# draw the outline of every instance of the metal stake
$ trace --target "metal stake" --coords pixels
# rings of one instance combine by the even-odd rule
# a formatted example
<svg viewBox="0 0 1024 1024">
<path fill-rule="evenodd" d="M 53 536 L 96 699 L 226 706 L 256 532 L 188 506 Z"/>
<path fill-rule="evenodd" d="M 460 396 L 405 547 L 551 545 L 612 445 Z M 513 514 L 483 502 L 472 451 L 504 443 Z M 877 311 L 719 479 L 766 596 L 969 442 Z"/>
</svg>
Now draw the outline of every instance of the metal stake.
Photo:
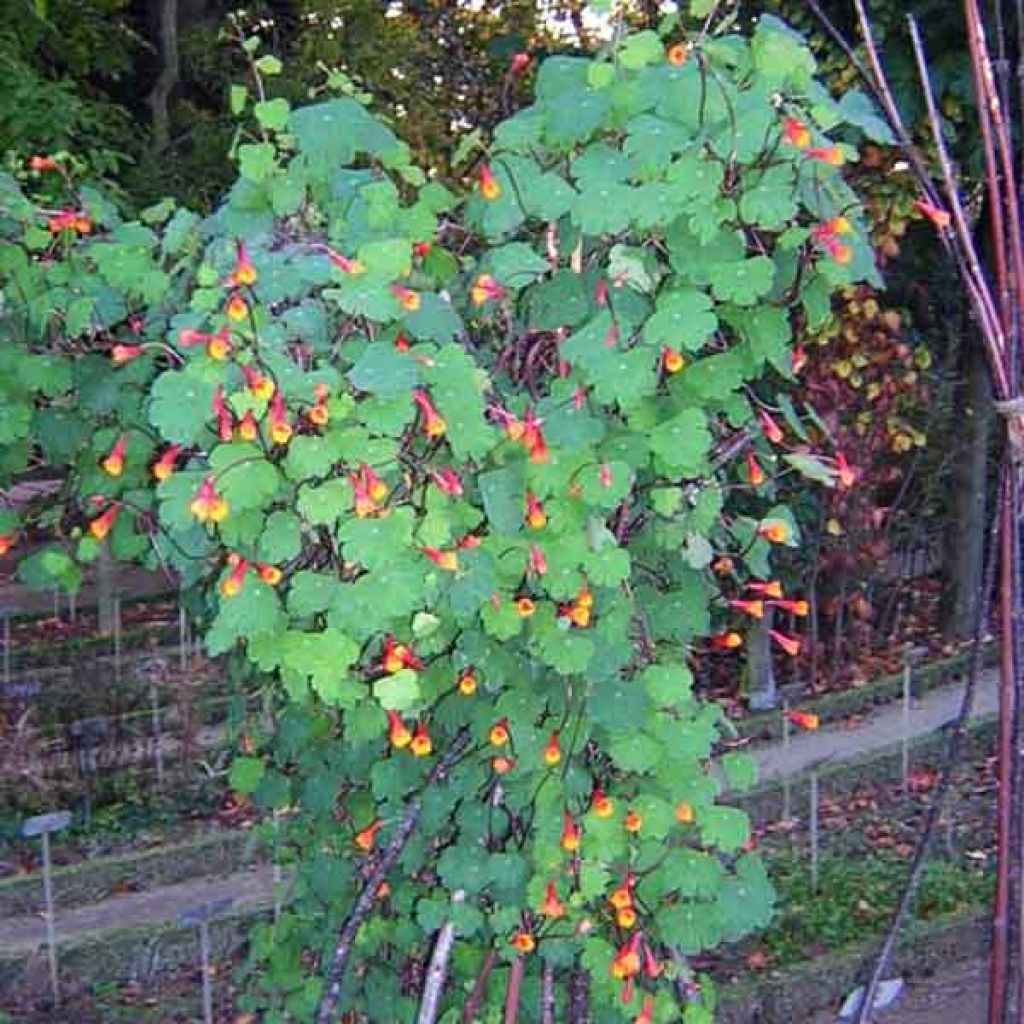
<svg viewBox="0 0 1024 1024">
<path fill-rule="evenodd" d="M 783 700 L 782 713 L 782 743 L 783 751 L 788 763 L 788 756 L 791 740 L 791 728 L 788 713 L 788 701 Z M 783 800 L 782 817 L 783 821 L 789 821 L 792 816 L 792 809 L 791 805 L 792 799 L 790 778 L 787 774 L 784 779 L 783 786 Z"/>
<path fill-rule="evenodd" d="M 810 860 L 811 888 L 813 893 L 818 891 L 819 867 L 819 792 L 818 777 L 816 772 L 812 772 L 810 779 L 810 837 L 811 841 Z"/>
<path fill-rule="evenodd" d="M 162 745 L 161 722 L 158 687 L 155 679 L 151 679 L 149 689 L 151 708 L 151 721 L 154 740 L 154 757 L 158 788 L 163 791 L 164 785 L 164 769 Z"/>
<path fill-rule="evenodd" d="M 22 835 L 27 838 L 37 836 L 41 837 L 44 904 L 45 908 L 44 912 L 50 980 L 54 1006 L 59 1005 L 60 994 L 59 989 L 58 964 L 55 928 L 55 914 L 51 872 L 52 868 L 49 837 L 51 832 L 60 830 L 70 825 L 71 817 L 70 812 L 53 812 L 27 819 L 22 826 Z"/>
<path fill-rule="evenodd" d="M 911 681 L 911 664 L 909 650 L 905 655 L 903 676 L 902 711 L 902 740 L 901 744 L 902 770 L 902 793 L 905 799 L 909 791 L 910 749 Z"/>
<path fill-rule="evenodd" d="M 5 684 L 10 683 L 10 661 L 12 637 L 11 618 L 6 613 L 3 617 L 3 679 Z"/>
<path fill-rule="evenodd" d="M 115 682 L 119 684 L 122 678 L 121 631 L 121 600 L 119 596 L 114 598 L 113 607 L 113 629 L 114 649 L 115 671 Z"/>
<path fill-rule="evenodd" d="M 198 928 L 202 993 L 203 1015 L 204 1024 L 214 1024 L 212 981 L 210 968 L 211 952 L 210 922 L 231 907 L 233 901 L 230 897 L 201 905 L 185 912 L 179 917 L 179 923 L 184 927 L 194 927 Z"/>
</svg>

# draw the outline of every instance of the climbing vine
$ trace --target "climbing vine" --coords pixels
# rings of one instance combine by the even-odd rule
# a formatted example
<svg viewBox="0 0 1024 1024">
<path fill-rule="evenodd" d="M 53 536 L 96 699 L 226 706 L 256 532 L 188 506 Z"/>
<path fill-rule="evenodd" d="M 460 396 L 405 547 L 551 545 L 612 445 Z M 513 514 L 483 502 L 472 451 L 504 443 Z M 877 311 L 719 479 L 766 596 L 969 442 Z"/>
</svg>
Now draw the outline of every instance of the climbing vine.
<svg viewBox="0 0 1024 1024">
<path fill-rule="evenodd" d="M 208 219 L 162 203 L 128 224 L 98 195 L 65 180 L 66 205 L 40 213 L 33 178 L 3 181 L 3 316 L 22 344 L 4 348 L 6 473 L 40 459 L 62 466 L 79 511 L 53 513 L 66 541 L 30 558 L 26 575 L 69 579 L 106 544 L 118 557 L 167 562 L 202 597 L 206 647 L 277 685 L 276 727 L 244 722 L 230 782 L 268 815 L 266 838 L 294 881 L 280 916 L 252 931 L 250 999 L 268 1021 L 411 1020 L 429 996 L 443 1021 L 513 1019 L 518 1003 L 589 998 L 594 1021 L 710 1021 L 715 993 L 686 958 L 765 925 L 774 897 L 744 815 L 725 796 L 754 784 L 752 761 L 720 750 L 722 712 L 693 694 L 692 661 L 742 649 L 744 624 L 773 604 L 800 609 L 769 577 L 772 548 L 800 543 L 790 510 L 771 502 L 761 466 L 782 458 L 774 394 L 793 376 L 793 331 L 822 322 L 835 291 L 876 277 L 858 206 L 840 171 L 853 149 L 825 134 L 842 126 L 855 137 L 863 107 L 830 101 L 800 36 L 768 16 L 747 36 L 665 23 L 662 33 L 621 34 L 593 59 L 551 58 L 538 68 L 534 103 L 497 126 L 491 146 L 460 153 L 473 185 L 463 198 L 424 176 L 391 130 L 348 96 L 294 109 L 267 89 L 280 64 L 249 45 L 255 87 L 233 93 L 246 125 L 235 151 L 240 177 Z M 834 453 L 803 453 L 788 463 L 827 485 L 848 483 Z M 15 547 L 27 525 L 5 511 L 4 544 Z M 773 630 L 777 649 L 795 655 L 799 640 Z"/>
</svg>

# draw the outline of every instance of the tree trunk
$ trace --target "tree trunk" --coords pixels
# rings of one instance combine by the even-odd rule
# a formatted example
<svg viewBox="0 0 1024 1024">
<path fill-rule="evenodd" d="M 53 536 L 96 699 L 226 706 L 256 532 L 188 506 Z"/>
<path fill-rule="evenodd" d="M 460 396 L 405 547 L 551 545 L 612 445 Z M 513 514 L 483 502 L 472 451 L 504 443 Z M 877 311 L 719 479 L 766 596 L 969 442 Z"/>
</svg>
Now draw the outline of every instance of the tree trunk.
<svg viewBox="0 0 1024 1024">
<path fill-rule="evenodd" d="M 178 0 L 158 0 L 157 48 L 161 59 L 161 70 L 147 98 L 152 114 L 153 145 L 157 152 L 165 151 L 170 141 L 170 116 L 168 107 L 170 96 L 180 79 L 180 61 L 178 43 Z"/>
<path fill-rule="evenodd" d="M 986 520 L 987 475 L 991 428 L 992 399 L 985 360 L 979 346 L 968 344 L 959 410 L 954 425 L 962 439 L 961 452 L 954 469 L 954 494 L 947 540 L 950 566 L 944 627 L 947 640 L 963 640 L 971 636 L 977 617 L 977 603 L 980 598 L 984 551 L 984 533 L 980 527 Z"/>
</svg>

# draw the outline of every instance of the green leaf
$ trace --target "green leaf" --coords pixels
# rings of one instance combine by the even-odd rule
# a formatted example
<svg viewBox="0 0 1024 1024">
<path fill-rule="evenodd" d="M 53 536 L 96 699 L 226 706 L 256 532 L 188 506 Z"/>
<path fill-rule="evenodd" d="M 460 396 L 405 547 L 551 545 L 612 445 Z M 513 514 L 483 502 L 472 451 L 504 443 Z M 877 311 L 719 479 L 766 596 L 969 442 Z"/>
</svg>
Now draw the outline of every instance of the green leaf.
<svg viewBox="0 0 1024 1024">
<path fill-rule="evenodd" d="M 677 288 L 660 293 L 655 312 L 644 325 L 644 338 L 647 343 L 658 346 L 680 347 L 693 351 L 700 348 L 717 327 L 718 323 L 710 297 L 703 292 L 690 288 Z"/>
<path fill-rule="evenodd" d="M 660 62 L 664 59 L 664 49 L 660 38 L 654 30 L 645 30 L 627 36 L 620 50 L 618 57 L 622 65 L 629 69 L 637 69 L 649 64 Z"/>
<path fill-rule="evenodd" d="M 392 345 L 380 339 L 368 344 L 347 375 L 354 386 L 360 390 L 389 397 L 409 392 L 420 384 L 420 366 L 411 355 L 399 351 Z"/>
<path fill-rule="evenodd" d="M 409 669 L 402 669 L 401 671 L 383 678 L 373 684 L 373 695 L 386 710 L 407 711 L 418 707 L 421 699 L 419 678 L 415 672 Z"/>
<path fill-rule="evenodd" d="M 712 439 L 704 414 L 699 409 L 684 409 L 674 417 L 664 421 L 650 431 L 649 440 L 651 451 L 671 470 L 681 476 L 697 477 L 705 466 Z"/>
<path fill-rule="evenodd" d="M 287 100 L 280 98 L 258 102 L 254 105 L 253 112 L 260 126 L 267 131 L 283 131 L 286 127 L 291 108 Z"/>
<path fill-rule="evenodd" d="M 523 469 L 519 464 L 480 474 L 478 481 L 485 512 L 494 531 L 503 534 L 517 534 L 523 527 L 525 486 Z"/>
<path fill-rule="evenodd" d="M 243 178 L 253 182 L 259 182 L 265 180 L 274 170 L 276 159 L 276 148 L 270 143 L 241 144 L 238 149 L 238 157 L 240 169 Z"/>
<path fill-rule="evenodd" d="M 283 66 L 282 62 L 276 57 L 270 54 L 266 54 L 254 60 L 254 65 L 257 71 L 266 76 L 275 76 L 281 73 Z"/>
<path fill-rule="evenodd" d="M 247 795 L 254 792 L 263 778 L 266 770 L 264 762 L 261 758 L 245 756 L 234 757 L 231 764 L 228 781 L 231 790 Z"/>
<path fill-rule="evenodd" d="M 231 84 L 229 91 L 229 108 L 232 114 L 236 116 L 242 113 L 246 105 L 248 98 L 248 88 L 244 85 Z"/>
<path fill-rule="evenodd" d="M 750 755 L 739 752 L 733 752 L 723 755 L 720 762 L 725 775 L 728 787 L 733 791 L 744 792 L 752 789 L 757 780 L 757 772 L 756 763 Z"/>
</svg>

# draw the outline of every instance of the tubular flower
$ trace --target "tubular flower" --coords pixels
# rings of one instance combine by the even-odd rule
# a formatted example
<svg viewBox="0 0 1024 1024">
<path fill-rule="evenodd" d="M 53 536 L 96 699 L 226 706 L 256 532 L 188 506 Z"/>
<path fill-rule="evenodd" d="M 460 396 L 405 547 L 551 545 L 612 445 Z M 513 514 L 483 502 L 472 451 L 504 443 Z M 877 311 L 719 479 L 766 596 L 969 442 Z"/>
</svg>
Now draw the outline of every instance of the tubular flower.
<svg viewBox="0 0 1024 1024">
<path fill-rule="evenodd" d="M 316 384 L 314 405 L 307 411 L 307 418 L 315 425 L 321 427 L 326 426 L 329 421 L 329 411 L 328 406 L 329 396 L 329 392 L 326 386 L 322 384 Z"/>
<path fill-rule="evenodd" d="M 110 351 L 110 357 L 112 362 L 116 365 L 123 365 L 133 360 L 141 355 L 144 351 L 144 346 L 140 345 L 122 344 L 115 344 Z"/>
<path fill-rule="evenodd" d="M 415 727 L 410 741 L 409 748 L 413 755 L 420 758 L 428 756 L 432 752 L 433 748 L 432 741 L 423 722 L 418 722 Z"/>
<path fill-rule="evenodd" d="M 282 570 L 278 567 L 273 565 L 261 563 L 257 565 L 257 574 L 260 580 L 269 587 L 275 587 L 279 585 L 283 577 Z"/>
<path fill-rule="evenodd" d="M 635 834 L 641 829 L 643 822 L 642 815 L 630 807 L 624 819 L 624 826 L 627 831 Z"/>
<path fill-rule="evenodd" d="M 849 222 L 841 216 L 816 227 L 811 234 L 815 243 L 821 247 L 827 255 L 837 263 L 845 265 L 851 261 L 853 254 L 851 248 L 842 242 L 838 237 L 840 233 L 849 233 L 850 229 Z M 837 229 L 835 225 L 841 226 Z"/>
<path fill-rule="evenodd" d="M 610 974 L 618 980 L 627 980 L 633 978 L 639 973 L 641 968 L 640 947 L 640 933 L 635 933 L 617 952 L 610 965 Z"/>
<path fill-rule="evenodd" d="M 925 200 L 916 200 L 914 204 L 915 209 L 926 217 L 933 225 L 937 230 L 942 231 L 949 227 L 951 222 L 951 216 L 949 212 Z"/>
<path fill-rule="evenodd" d="M 810 712 L 795 710 L 787 710 L 784 715 L 791 723 L 802 729 L 809 731 L 813 731 L 819 729 L 820 721 L 818 715 Z"/>
<path fill-rule="evenodd" d="M 442 437 L 446 431 L 446 424 L 433 405 L 428 394 L 423 389 L 415 389 L 412 393 L 412 397 L 419 410 L 422 420 L 422 431 L 425 436 L 432 439 Z"/>
<path fill-rule="evenodd" d="M 403 749 L 411 744 L 412 734 L 399 715 L 393 709 L 386 712 L 388 727 L 388 738 L 390 745 L 396 749 Z"/>
<path fill-rule="evenodd" d="M 103 513 L 94 519 L 89 524 L 89 533 L 96 541 L 101 541 L 107 536 L 114 524 L 120 512 L 120 505 L 115 504 L 106 509 Z"/>
<path fill-rule="evenodd" d="M 785 117 L 782 120 L 782 138 L 789 144 L 798 149 L 805 149 L 811 144 L 811 134 L 806 124 L 797 118 Z"/>
<path fill-rule="evenodd" d="M 649 996 L 645 996 L 643 1002 L 641 1011 L 634 1020 L 632 1024 L 653 1024 L 653 1016 L 654 1006 L 653 999 Z"/>
<path fill-rule="evenodd" d="M 453 572 L 457 571 L 459 567 L 458 557 L 456 551 L 444 551 L 434 547 L 425 546 L 421 546 L 420 551 L 432 562 L 439 568 L 444 571 Z"/>
<path fill-rule="evenodd" d="M 553 731 L 550 736 L 543 750 L 543 759 L 545 764 L 549 767 L 553 767 L 559 764 L 562 759 L 562 755 L 559 744 L 559 735 L 557 731 Z"/>
<path fill-rule="evenodd" d="M 181 348 L 189 348 L 206 344 L 210 336 L 204 332 L 191 328 L 183 328 L 178 332 L 177 343 Z"/>
<path fill-rule="evenodd" d="M 712 569 L 716 574 L 723 575 L 731 574 L 734 570 L 735 566 L 733 560 L 727 556 L 719 556 L 712 564 Z"/>
<path fill-rule="evenodd" d="M 513 76 L 519 76 L 525 73 L 532 61 L 531 57 L 528 53 L 522 52 L 517 52 L 512 57 L 510 63 L 510 71 Z"/>
<path fill-rule="evenodd" d="M 365 271 L 365 266 L 357 259 L 350 259 L 330 249 L 327 249 L 328 259 L 334 267 L 343 273 L 353 275 L 362 275 Z"/>
<path fill-rule="evenodd" d="M 636 910 L 632 907 L 626 907 L 617 911 L 615 917 L 617 926 L 624 930 L 630 930 L 635 926 L 637 919 Z"/>
<path fill-rule="evenodd" d="M 248 305 L 244 297 L 238 292 L 233 292 L 229 297 L 224 309 L 225 315 L 234 322 L 240 322 L 246 318 L 249 310 Z"/>
<path fill-rule="evenodd" d="M 791 371 L 795 376 L 803 370 L 807 363 L 808 359 L 806 351 L 803 346 L 798 345 L 792 350 L 790 363 Z"/>
<path fill-rule="evenodd" d="M 633 906 L 633 897 L 632 890 L 635 880 L 632 874 L 627 873 L 622 883 L 613 890 L 608 897 L 608 903 L 616 910 L 622 910 Z"/>
<path fill-rule="evenodd" d="M 269 434 L 270 438 L 275 444 L 284 445 L 290 441 L 294 430 L 288 420 L 287 411 L 283 398 L 279 392 L 275 392 L 269 406 L 269 419 L 270 425 Z"/>
<path fill-rule="evenodd" d="M 496 774 L 501 775 L 506 774 L 512 770 L 515 766 L 515 760 L 508 757 L 499 755 L 492 758 L 491 765 L 492 771 Z"/>
<path fill-rule="evenodd" d="M 678 350 L 664 345 L 661 350 L 661 364 L 664 372 L 668 375 L 674 375 L 680 372 L 685 366 L 685 359 Z"/>
<path fill-rule="evenodd" d="M 730 607 L 756 619 L 762 619 L 764 616 L 764 603 L 761 599 L 749 600 L 734 599 L 729 601 Z"/>
<path fill-rule="evenodd" d="M 612 470 L 607 463 L 602 463 L 599 468 L 598 475 L 599 485 L 603 488 L 610 487 L 614 481 Z"/>
<path fill-rule="evenodd" d="M 595 785 L 592 795 L 591 800 L 590 808 L 599 819 L 609 819 L 614 813 L 614 803 L 612 799 L 604 793 L 600 787 Z"/>
<path fill-rule="evenodd" d="M 14 532 L 9 532 L 4 534 L 0 534 L 0 557 L 6 555 L 14 546 L 17 540 L 17 534 Z"/>
<path fill-rule="evenodd" d="M 778 444 L 784 440 L 784 436 L 782 430 L 766 410 L 758 410 L 758 417 L 763 434 L 771 443 Z"/>
<path fill-rule="evenodd" d="M 226 282 L 228 286 L 234 288 L 254 285 L 258 276 L 255 268 L 250 259 L 244 242 L 240 241 L 237 244 L 237 253 L 235 265 Z"/>
<path fill-rule="evenodd" d="M 528 573 L 538 576 L 542 576 L 546 574 L 548 567 L 546 557 L 542 549 L 535 545 L 531 545 L 529 549 L 527 561 L 527 569 Z"/>
<path fill-rule="evenodd" d="M 226 500 L 221 497 L 216 490 L 213 476 L 207 476 L 202 482 L 196 492 L 189 506 L 191 515 L 202 523 L 209 522 L 217 523 L 225 518 L 229 510 L 229 506 Z"/>
<path fill-rule="evenodd" d="M 776 544 L 782 544 L 787 542 L 790 537 L 790 531 L 788 526 L 783 520 L 765 520 L 758 526 L 757 535 L 768 542 Z"/>
<path fill-rule="evenodd" d="M 654 955 L 650 945 L 645 942 L 643 954 L 643 971 L 646 977 L 653 980 L 661 974 L 662 968 Z"/>
<path fill-rule="evenodd" d="M 848 462 L 843 452 L 837 451 L 835 458 L 836 466 L 840 488 L 851 488 L 857 479 L 857 472 Z"/>
<path fill-rule="evenodd" d="M 151 465 L 151 473 L 154 479 L 158 481 L 163 481 L 173 474 L 175 469 L 176 461 L 181 451 L 181 446 L 176 445 L 172 445 L 165 450 L 155 462 Z"/>
<path fill-rule="evenodd" d="M 711 636 L 710 641 L 713 649 L 718 650 L 733 650 L 742 646 L 743 640 L 739 633 L 732 631 Z"/>
<path fill-rule="evenodd" d="M 566 912 L 565 904 L 559 900 L 556 886 L 554 882 L 548 882 L 545 891 L 545 898 L 539 909 L 539 913 L 543 916 L 555 919 L 563 917 Z"/>
<path fill-rule="evenodd" d="M 525 508 L 524 521 L 531 529 L 541 529 L 547 524 L 547 517 L 542 504 L 532 492 L 527 491 L 525 497 Z"/>
<path fill-rule="evenodd" d="M 377 833 L 382 826 L 383 822 L 379 818 L 354 835 L 354 842 L 357 848 L 365 852 L 372 851 Z"/>
<path fill-rule="evenodd" d="M 747 590 L 753 593 L 766 598 L 779 599 L 784 595 L 780 581 L 769 581 L 765 582 L 753 581 L 746 585 Z"/>
<path fill-rule="evenodd" d="M 478 185 L 481 196 L 488 201 L 493 201 L 500 197 L 501 193 L 501 187 L 490 168 L 488 164 L 482 164 L 479 170 L 478 177 Z"/>
<path fill-rule="evenodd" d="M 233 418 L 225 403 L 224 398 L 223 385 L 218 385 L 211 399 L 211 410 L 216 417 L 218 438 L 224 442 L 231 441 L 233 434 Z"/>
<path fill-rule="evenodd" d="M 796 657 L 801 649 L 801 644 L 798 639 L 790 637 L 775 630 L 769 630 L 769 635 L 787 655 Z"/>
<path fill-rule="evenodd" d="M 242 440 L 249 441 L 255 441 L 258 436 L 258 425 L 252 410 L 247 410 L 238 425 L 238 433 Z"/>
<path fill-rule="evenodd" d="M 516 600 L 515 604 L 516 610 L 520 617 L 525 618 L 529 618 L 535 613 L 536 607 L 532 599 L 525 597 L 521 597 Z"/>
<path fill-rule="evenodd" d="M 684 824 L 693 822 L 695 817 L 692 805 L 686 801 L 681 801 L 676 807 L 674 813 L 676 820 Z"/>
<path fill-rule="evenodd" d="M 122 475 L 124 468 L 127 439 L 125 435 L 121 435 L 115 442 L 109 452 L 101 461 L 101 469 L 108 475 L 112 477 L 118 477 Z"/>
<path fill-rule="evenodd" d="M 388 497 L 388 488 L 369 465 L 361 462 L 358 471 L 367 495 L 375 502 L 382 502 Z"/>
<path fill-rule="evenodd" d="M 415 671 L 422 667 L 421 661 L 407 645 L 396 643 L 391 634 L 385 636 L 383 643 L 381 667 L 387 674 L 395 674 L 404 669 L 409 669 Z"/>
<path fill-rule="evenodd" d="M 240 557 L 233 561 L 233 567 L 230 572 L 221 582 L 219 588 L 222 597 L 229 599 L 240 593 L 244 586 L 248 568 L 248 562 Z"/>
<path fill-rule="evenodd" d="M 275 384 L 272 378 L 262 373 L 252 365 L 243 365 L 241 368 L 247 387 L 254 397 L 268 402 L 273 396 L 276 390 Z"/>
<path fill-rule="evenodd" d="M 567 810 L 563 810 L 563 824 L 560 839 L 560 844 L 562 849 L 567 852 L 575 852 L 580 848 L 581 836 L 579 826 L 575 823 Z"/>
<path fill-rule="evenodd" d="M 746 457 L 746 468 L 749 482 L 752 486 L 757 487 L 761 486 L 765 480 L 765 475 L 760 465 L 752 452 L 747 452 Z"/>
<path fill-rule="evenodd" d="M 666 55 L 667 62 L 674 66 L 682 66 L 688 58 L 689 50 L 685 44 L 678 43 L 668 48 Z"/>
<path fill-rule="evenodd" d="M 533 935 L 529 931 L 521 930 L 514 933 L 510 941 L 511 945 L 522 955 L 527 955 L 534 951 L 536 947 L 536 941 Z"/>
<path fill-rule="evenodd" d="M 458 498 L 464 494 L 460 476 L 450 467 L 445 467 L 440 470 L 431 471 L 431 479 L 440 492 L 448 496 Z"/>
<path fill-rule="evenodd" d="M 809 610 L 809 606 L 807 600 L 775 600 L 769 603 L 783 610 L 798 617 L 807 617 Z"/>
<path fill-rule="evenodd" d="M 391 292 L 404 311 L 411 313 L 416 311 L 420 308 L 421 302 L 421 298 L 418 292 L 399 284 L 395 283 L 390 286 Z"/>
<path fill-rule="evenodd" d="M 481 546 L 482 540 L 480 536 L 472 533 L 468 533 L 456 541 L 456 548 L 461 550 L 477 548 Z"/>
<path fill-rule="evenodd" d="M 418 259 L 423 259 L 428 256 L 432 248 L 432 243 L 429 241 L 420 241 L 413 244 L 412 248 L 413 256 Z"/>
<path fill-rule="evenodd" d="M 472 286 L 470 294 L 473 305 L 481 306 L 489 302 L 498 302 L 505 298 L 506 291 L 491 274 L 482 274 L 477 277 Z"/>
<path fill-rule="evenodd" d="M 841 148 L 835 145 L 825 147 L 820 147 L 810 148 L 806 150 L 806 156 L 810 160 L 832 166 L 841 166 L 844 162 L 844 158 Z"/>
<path fill-rule="evenodd" d="M 537 464 L 546 462 L 548 457 L 548 450 L 540 426 L 541 421 L 536 418 L 532 410 L 528 410 L 523 420 L 521 440 L 531 462 Z"/>
<path fill-rule="evenodd" d="M 492 725 L 489 734 L 489 741 L 492 746 L 505 746 L 509 741 L 509 734 L 507 718 L 502 718 Z"/>
<path fill-rule="evenodd" d="M 464 696 L 472 696 L 476 691 L 478 687 L 478 682 L 475 674 L 472 668 L 468 668 L 460 674 L 457 683 L 457 688 L 460 694 Z"/>
<path fill-rule="evenodd" d="M 67 209 L 47 219 L 47 229 L 53 234 L 58 234 L 67 231 L 73 231 L 80 234 L 89 234 L 92 229 L 91 220 L 72 209 Z"/>
<path fill-rule="evenodd" d="M 58 170 L 58 166 L 57 162 L 53 157 L 40 155 L 33 155 L 28 162 L 29 170 L 39 173 Z"/>
</svg>

